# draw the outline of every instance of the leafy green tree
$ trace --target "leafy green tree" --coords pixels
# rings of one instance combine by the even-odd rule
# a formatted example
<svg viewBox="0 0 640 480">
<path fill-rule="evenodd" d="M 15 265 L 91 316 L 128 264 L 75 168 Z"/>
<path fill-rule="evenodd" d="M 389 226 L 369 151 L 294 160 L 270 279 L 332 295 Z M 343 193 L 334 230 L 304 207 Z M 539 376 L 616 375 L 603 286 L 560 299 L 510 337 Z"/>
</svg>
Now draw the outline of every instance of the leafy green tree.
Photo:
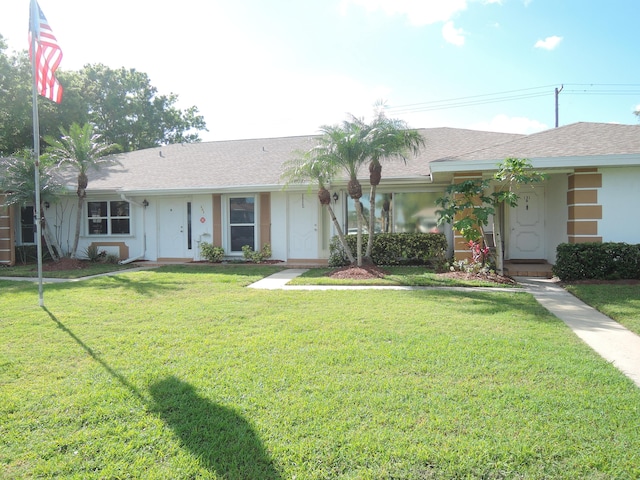
<svg viewBox="0 0 640 480">
<path fill-rule="evenodd" d="M 194 106 L 182 111 L 175 106 L 179 96 L 172 93 L 168 95 L 160 95 L 155 87 L 153 87 L 147 74 L 126 68 L 112 69 L 101 64 L 86 65 L 78 74 L 77 78 L 69 77 L 69 83 L 78 86 L 80 95 L 87 105 L 88 119 L 104 136 L 105 141 L 120 145 L 123 151 L 132 151 L 156 146 L 168 143 L 188 143 L 200 141 L 197 131 L 206 129 L 204 118 L 198 114 L 198 109 Z"/>
<path fill-rule="evenodd" d="M 32 153 L 26 149 L 11 157 L 0 157 L 0 191 L 5 193 L 4 205 L 8 206 L 13 205 L 21 206 L 34 205 L 36 200 L 35 173 L 36 168 Z M 40 203 L 40 212 L 42 212 L 45 202 L 55 203 L 63 190 L 63 186 L 55 180 L 51 173 L 53 165 L 42 156 L 39 167 Z M 54 261 L 59 260 L 61 249 L 43 216 L 40 220 L 42 225 L 42 231 L 49 254 Z"/>
<path fill-rule="evenodd" d="M 29 62 L 26 53 L 22 55 L 6 53 L 6 44 L 0 35 L 0 155 L 8 156 L 25 148 L 33 148 L 32 112 L 31 101 L 32 97 L 30 83 L 31 74 Z"/>
<path fill-rule="evenodd" d="M 86 66 L 78 71 L 58 70 L 57 75 L 65 90 L 62 103 L 58 104 L 38 96 L 41 150 L 45 150 L 44 136 L 58 136 L 60 127 L 67 129 L 75 122 L 79 124 L 92 123 L 108 142 L 120 144 L 124 152 L 171 143 L 188 143 L 200 141 L 198 132 L 206 130 L 206 123 L 195 106 L 184 109 L 177 108 L 178 96 L 172 93 L 168 95 L 159 94 L 146 74 L 132 69 L 112 69 L 100 64 Z M 33 148 L 31 74 L 31 69 L 27 51 L 7 53 L 6 44 L 0 35 L 0 155 L 7 156 L 23 148 Z"/>
<path fill-rule="evenodd" d="M 439 198 L 436 202 L 442 208 L 437 211 L 439 224 L 448 223 L 468 241 L 484 244 L 485 235 L 484 230 L 493 215 L 493 226 L 494 242 L 496 246 L 496 270 L 501 276 L 504 272 L 504 257 L 501 233 L 504 222 L 504 210 L 499 206 L 516 207 L 519 199 L 517 189 L 522 185 L 543 182 L 547 175 L 533 170 L 529 159 L 507 158 L 498 166 L 498 170 L 492 179 L 476 179 L 450 185 L 446 190 L 445 196 Z"/>
<path fill-rule="evenodd" d="M 68 132 L 61 128 L 61 138 L 55 138 L 48 135 L 45 140 L 49 146 L 46 152 L 50 157 L 57 161 L 59 166 L 68 166 L 77 172 L 77 200 L 76 225 L 73 245 L 71 251 L 72 258 L 76 258 L 82 221 L 82 215 L 88 181 L 87 173 L 90 168 L 99 170 L 101 166 L 112 163 L 113 159 L 104 157 L 120 147 L 117 145 L 103 141 L 101 135 L 94 132 L 94 127 L 87 122 L 82 126 L 73 122 Z"/>
</svg>

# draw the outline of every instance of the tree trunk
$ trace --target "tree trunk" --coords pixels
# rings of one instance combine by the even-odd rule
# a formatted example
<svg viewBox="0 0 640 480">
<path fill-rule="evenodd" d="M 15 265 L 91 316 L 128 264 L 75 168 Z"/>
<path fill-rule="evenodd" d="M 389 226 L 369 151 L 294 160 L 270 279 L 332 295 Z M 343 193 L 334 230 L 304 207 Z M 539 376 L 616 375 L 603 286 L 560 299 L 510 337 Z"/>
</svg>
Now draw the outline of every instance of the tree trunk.
<svg viewBox="0 0 640 480">
<path fill-rule="evenodd" d="M 360 267 L 362 266 L 362 222 L 361 203 L 359 197 L 354 199 L 356 211 L 360 214 L 356 215 L 357 221 L 357 248 L 356 246 L 357 252 L 356 251 L 357 258 L 357 266 Z"/>
<path fill-rule="evenodd" d="M 347 242 L 343 231 L 338 220 L 337 219 L 333 210 L 329 202 L 326 206 L 329 212 L 333 223 L 337 231 L 338 237 L 350 263 L 350 264 L 354 264 L 355 260 L 352 252 Z"/>
<path fill-rule="evenodd" d="M 82 196 L 78 196 L 77 208 L 76 219 L 76 225 L 73 245 L 71 251 L 71 258 L 77 258 L 77 252 L 79 241 L 80 232 L 82 223 L 82 216 L 84 199 Z"/>
<path fill-rule="evenodd" d="M 377 186 L 381 180 L 382 165 L 377 161 L 372 161 L 369 166 L 371 191 L 370 189 L 370 206 L 368 232 L 369 232 L 367 246 L 365 254 L 365 258 L 369 261 L 371 261 L 372 249 L 375 232 L 375 198 Z"/>
<path fill-rule="evenodd" d="M 504 254 L 503 249 L 502 236 L 501 231 L 503 222 L 502 219 L 503 213 L 503 209 L 498 206 L 495 210 L 494 217 L 494 226 L 493 228 L 494 240 L 496 251 L 496 271 L 498 275 L 504 275 Z"/>
<path fill-rule="evenodd" d="M 369 234 L 365 256 L 366 259 L 371 260 L 373 241 L 375 226 L 375 198 L 377 185 L 373 184 L 371 185 L 370 200 L 369 227 Z"/>
<path fill-rule="evenodd" d="M 58 246 L 54 236 L 53 236 L 46 220 L 43 215 L 41 221 L 42 229 L 41 229 L 45 242 L 46 246 L 51 257 L 56 262 L 60 260 L 60 247 Z M 41 209 L 42 212 L 42 206 Z"/>
</svg>

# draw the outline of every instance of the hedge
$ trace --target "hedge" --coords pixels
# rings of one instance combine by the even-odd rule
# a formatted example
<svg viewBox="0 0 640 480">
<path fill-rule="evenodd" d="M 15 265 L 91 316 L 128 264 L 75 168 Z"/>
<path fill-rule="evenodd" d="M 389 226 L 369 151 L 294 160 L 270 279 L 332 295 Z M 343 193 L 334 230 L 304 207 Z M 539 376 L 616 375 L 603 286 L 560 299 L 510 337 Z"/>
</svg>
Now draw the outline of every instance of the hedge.
<svg viewBox="0 0 640 480">
<path fill-rule="evenodd" d="M 560 244 L 557 248 L 556 262 L 553 268 L 553 273 L 563 281 L 589 279 L 609 280 L 626 279 L 640 279 L 640 245 L 634 245 L 623 243 L 606 242 L 598 243 Z"/>
<path fill-rule="evenodd" d="M 372 262 L 377 265 L 429 265 L 437 269 L 442 267 L 446 259 L 446 253 L 448 247 L 446 237 L 440 233 L 383 233 L 375 235 L 372 248 Z M 350 264 L 338 236 L 334 236 L 331 240 L 329 266 L 344 266 Z M 357 239 L 356 235 L 347 235 L 345 238 L 355 258 L 357 251 L 356 247 Z M 368 241 L 368 234 L 362 234 L 363 254 Z"/>
</svg>

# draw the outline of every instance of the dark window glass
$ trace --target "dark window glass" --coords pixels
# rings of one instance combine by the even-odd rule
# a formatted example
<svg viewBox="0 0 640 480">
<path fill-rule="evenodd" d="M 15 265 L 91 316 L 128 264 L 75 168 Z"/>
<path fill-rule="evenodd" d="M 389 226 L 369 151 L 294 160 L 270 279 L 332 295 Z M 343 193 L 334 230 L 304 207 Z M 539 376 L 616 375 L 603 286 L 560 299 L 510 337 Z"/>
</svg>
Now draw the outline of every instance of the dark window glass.
<svg viewBox="0 0 640 480">
<path fill-rule="evenodd" d="M 254 234 L 254 226 L 231 226 L 230 232 L 231 234 L 231 251 L 242 251 L 242 247 L 248 244 L 253 251 L 255 249 Z"/>
<path fill-rule="evenodd" d="M 35 243 L 35 232 L 36 226 L 34 220 L 34 207 L 31 206 L 21 207 L 21 241 L 23 244 L 30 243 Z"/>
<path fill-rule="evenodd" d="M 87 202 L 88 223 L 88 227 L 87 231 L 89 235 L 105 235 L 130 234 L 130 206 L 128 202 L 124 201 L 102 201 L 100 202 Z"/>
</svg>

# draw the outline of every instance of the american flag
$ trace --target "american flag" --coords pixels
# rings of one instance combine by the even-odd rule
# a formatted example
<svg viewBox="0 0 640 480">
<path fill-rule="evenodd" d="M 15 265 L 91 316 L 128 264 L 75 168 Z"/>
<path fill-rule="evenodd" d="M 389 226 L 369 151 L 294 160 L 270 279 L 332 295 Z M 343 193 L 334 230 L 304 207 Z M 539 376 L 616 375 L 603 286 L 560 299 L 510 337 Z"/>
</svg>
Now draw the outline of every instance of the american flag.
<svg viewBox="0 0 640 480">
<path fill-rule="evenodd" d="M 29 46 L 30 60 L 35 63 L 36 88 L 39 94 L 57 103 L 61 103 L 62 97 L 63 89 L 54 75 L 59 65 L 62 58 L 62 51 L 45 17 L 36 0 L 31 1 L 29 36 L 30 48 Z"/>
</svg>

